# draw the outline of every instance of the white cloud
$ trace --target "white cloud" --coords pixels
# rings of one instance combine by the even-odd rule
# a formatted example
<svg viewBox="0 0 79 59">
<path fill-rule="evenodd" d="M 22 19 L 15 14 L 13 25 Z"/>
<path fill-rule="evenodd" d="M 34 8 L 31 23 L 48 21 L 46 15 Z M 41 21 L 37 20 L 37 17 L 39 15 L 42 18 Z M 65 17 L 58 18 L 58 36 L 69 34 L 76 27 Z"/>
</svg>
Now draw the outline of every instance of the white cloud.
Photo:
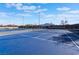
<svg viewBox="0 0 79 59">
<path fill-rule="evenodd" d="M 50 14 L 49 14 L 45 16 L 48 18 L 49 17 L 54 17 L 56 15 Z"/>
<path fill-rule="evenodd" d="M 31 14 L 21 13 L 23 14 L 18 13 L 20 14 L 17 14 L 15 15 L 20 17 L 23 16 L 33 16 Z"/>
<path fill-rule="evenodd" d="M 79 10 L 72 10 L 67 13 L 79 14 Z"/>
<path fill-rule="evenodd" d="M 34 12 L 37 13 L 47 11 L 47 9 L 38 9 Z"/>
<path fill-rule="evenodd" d="M 6 6 L 7 8 L 14 7 L 18 10 L 22 10 L 21 9 L 23 5 L 22 3 L 7 3 Z"/>
<path fill-rule="evenodd" d="M 52 14 L 47 14 L 43 16 L 44 19 L 48 19 L 52 18 L 52 19 L 56 17 L 56 15 Z"/>
<path fill-rule="evenodd" d="M 64 7 L 60 7 L 62 8 L 58 8 L 55 10 L 62 11 L 67 11 L 71 9 L 72 8 Z"/>
<path fill-rule="evenodd" d="M 42 17 L 42 18 L 47 19 L 51 20 L 49 19 L 53 20 L 57 20 L 55 21 L 60 20 L 75 20 L 79 19 L 79 15 L 77 13 L 76 15 L 72 14 L 44 14 Z"/>
<path fill-rule="evenodd" d="M 79 23 L 78 19 L 79 21 L 79 15 L 77 13 L 76 15 L 72 14 L 47 14 L 49 15 L 45 15 L 44 18 L 43 16 L 44 20 L 48 20 L 54 23 L 54 22 L 57 24 L 61 24 L 61 20 L 67 20 L 69 24 L 72 24 Z M 58 23 L 56 23 L 56 22 L 57 22 Z"/>
<path fill-rule="evenodd" d="M 17 5 L 14 3 L 6 3 L 6 7 L 9 8 Z"/>
<path fill-rule="evenodd" d="M 22 10 L 22 8 L 23 4 L 19 3 L 20 4 L 15 4 L 16 9 L 18 10 Z"/>
<path fill-rule="evenodd" d="M 36 10 L 36 6 L 24 6 L 23 5 L 22 10 L 26 12 L 35 11 Z"/>
<path fill-rule="evenodd" d="M 69 23 L 79 23 L 78 19 L 79 21 L 79 15 L 77 14 L 73 15 L 75 14 L 48 14 L 42 13 L 40 14 L 41 16 L 41 20 L 45 20 L 50 22 L 50 21 L 54 22 L 55 20 L 57 23 L 57 20 L 60 24 L 61 20 L 68 20 Z M 25 13 L 21 13 L 15 14 L 17 13 L 12 13 L 0 12 L 0 18 L 5 18 L 7 21 L 7 17 L 10 19 L 20 19 L 23 15 L 25 17 L 29 17 L 33 15 Z"/>
<path fill-rule="evenodd" d="M 8 17 L 9 15 L 5 12 L 0 12 L 0 17 Z"/>
<path fill-rule="evenodd" d="M 25 16 L 25 17 L 29 17 L 33 15 L 30 14 L 22 13 L 15 14 L 17 13 L 12 13 L 0 12 L 0 18 L 12 18 L 10 17 L 15 18 L 20 17 L 18 18 Z"/>
<path fill-rule="evenodd" d="M 47 9 L 45 8 L 42 9 L 41 6 L 36 6 L 30 5 L 32 6 L 23 6 L 23 10 L 26 12 L 32 12 L 37 13 L 47 11 Z"/>
<path fill-rule="evenodd" d="M 37 7 L 32 5 L 28 6 L 29 5 L 24 5 L 21 3 L 10 3 L 6 4 L 6 6 L 7 8 L 14 7 L 18 10 L 22 10 L 26 12 L 29 11 L 37 10 L 36 9 Z"/>
<path fill-rule="evenodd" d="M 75 17 L 79 17 L 79 15 L 77 14 L 73 15 L 75 14 L 57 14 L 57 17 L 69 17 L 74 18 Z"/>
<path fill-rule="evenodd" d="M 6 6 L 7 8 L 14 7 L 18 10 L 21 10 L 25 12 L 34 12 L 36 13 L 46 11 L 48 10 L 44 8 L 45 9 L 41 9 L 41 6 L 28 5 L 24 5 L 20 3 L 8 3 L 10 4 L 6 4 Z"/>
</svg>

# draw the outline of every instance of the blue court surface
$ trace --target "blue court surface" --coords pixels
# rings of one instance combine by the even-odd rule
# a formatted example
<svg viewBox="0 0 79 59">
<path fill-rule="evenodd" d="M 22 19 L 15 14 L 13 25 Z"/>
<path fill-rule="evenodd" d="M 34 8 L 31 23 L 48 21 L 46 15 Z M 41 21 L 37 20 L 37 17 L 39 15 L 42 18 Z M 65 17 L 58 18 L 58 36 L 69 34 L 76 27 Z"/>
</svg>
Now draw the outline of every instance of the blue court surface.
<svg viewBox="0 0 79 59">
<path fill-rule="evenodd" d="M 79 37 L 78 35 L 73 33 L 68 30 L 54 29 L 49 29 L 51 30 L 47 29 L 41 29 L 43 30 L 35 29 L 37 30 L 28 31 L 28 32 L 24 30 L 23 31 L 25 32 L 21 32 L 21 30 L 18 34 L 17 30 L 16 33 L 14 33 L 16 31 L 12 31 L 14 34 L 10 34 L 4 35 L 5 34 L 0 34 L 1 35 L 0 38 L 0 54 L 3 55 L 75 55 L 79 54 Z M 9 30 L 8 33 L 11 33 Z"/>
</svg>

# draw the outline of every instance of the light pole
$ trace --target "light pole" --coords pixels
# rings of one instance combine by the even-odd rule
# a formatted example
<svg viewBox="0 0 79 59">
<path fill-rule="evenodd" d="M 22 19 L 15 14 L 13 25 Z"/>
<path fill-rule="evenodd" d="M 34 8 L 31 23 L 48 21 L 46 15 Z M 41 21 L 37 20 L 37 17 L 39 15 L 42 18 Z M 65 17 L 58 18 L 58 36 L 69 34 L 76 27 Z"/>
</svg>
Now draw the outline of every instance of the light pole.
<svg viewBox="0 0 79 59">
<path fill-rule="evenodd" d="M 41 9 L 41 6 L 38 6 L 38 17 L 39 15 L 38 22 L 39 28 L 41 28 L 41 22 L 40 24 L 41 20 L 41 12 L 47 11 L 47 9 Z"/>
<path fill-rule="evenodd" d="M 40 12 L 41 14 L 40 8 L 42 7 L 38 6 L 38 25 L 40 30 Z"/>
</svg>

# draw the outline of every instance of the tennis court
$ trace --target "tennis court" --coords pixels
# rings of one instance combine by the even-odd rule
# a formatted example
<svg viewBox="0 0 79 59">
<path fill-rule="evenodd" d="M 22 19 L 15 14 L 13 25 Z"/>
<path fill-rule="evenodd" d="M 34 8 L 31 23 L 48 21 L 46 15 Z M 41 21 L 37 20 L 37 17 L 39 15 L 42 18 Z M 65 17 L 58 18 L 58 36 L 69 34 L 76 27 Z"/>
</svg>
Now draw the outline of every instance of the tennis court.
<svg viewBox="0 0 79 59">
<path fill-rule="evenodd" d="M 79 39 L 78 41 L 79 37 L 78 38 L 77 33 L 76 35 L 73 33 L 67 30 L 59 29 L 36 29 L 32 30 L 28 30 L 30 31 L 26 30 L 11 31 L 8 31 L 6 35 L 6 32 L 4 34 L 0 34 L 0 54 L 5 54 L 9 55 L 10 54 L 15 55 L 19 54 L 22 55 L 20 54 L 25 55 L 63 55 L 61 54 L 67 55 L 71 54 L 71 55 L 75 54 L 79 54 Z"/>
</svg>

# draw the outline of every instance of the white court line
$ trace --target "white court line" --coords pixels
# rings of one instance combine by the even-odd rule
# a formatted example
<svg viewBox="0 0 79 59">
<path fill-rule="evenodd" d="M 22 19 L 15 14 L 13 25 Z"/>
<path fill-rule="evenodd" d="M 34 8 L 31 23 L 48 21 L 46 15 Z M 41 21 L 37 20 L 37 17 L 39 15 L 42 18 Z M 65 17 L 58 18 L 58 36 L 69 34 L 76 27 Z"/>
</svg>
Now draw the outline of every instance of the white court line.
<svg viewBox="0 0 79 59">
<path fill-rule="evenodd" d="M 74 45 L 79 49 L 79 47 L 73 39 L 71 39 L 71 37 L 65 33 L 67 37 L 71 40 Z"/>
</svg>

